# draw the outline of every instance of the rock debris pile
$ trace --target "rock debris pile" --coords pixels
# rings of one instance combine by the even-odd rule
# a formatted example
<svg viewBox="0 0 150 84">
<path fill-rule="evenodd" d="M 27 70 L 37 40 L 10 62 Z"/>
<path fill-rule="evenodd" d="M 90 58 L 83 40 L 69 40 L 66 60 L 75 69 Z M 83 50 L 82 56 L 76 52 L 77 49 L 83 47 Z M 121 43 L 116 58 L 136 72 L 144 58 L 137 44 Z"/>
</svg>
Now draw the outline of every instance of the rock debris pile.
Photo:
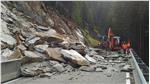
<svg viewBox="0 0 150 84">
<path fill-rule="evenodd" d="M 53 19 L 48 18 L 49 20 L 49 24 L 52 26 L 46 26 L 40 25 L 31 21 L 26 18 L 28 17 L 24 15 L 20 12 L 15 9 L 12 10 L 15 12 L 11 12 L 7 7 L 2 4 L 1 6 L 2 8 L 2 17 L 1 38 L 0 36 L 1 44 L 1 62 L 16 59 L 20 59 L 22 63 L 22 65 L 20 68 L 22 77 L 23 76 L 28 76 L 32 77 L 36 76 L 45 77 L 50 77 L 59 74 L 63 74 L 76 71 L 98 72 L 103 72 L 107 75 L 105 76 L 111 77 L 112 73 L 112 72 L 127 71 L 132 71 L 133 69 L 130 65 L 126 65 L 130 57 L 118 52 L 119 51 L 116 52 L 108 51 L 100 49 L 88 47 L 84 45 L 83 36 L 81 32 L 78 28 L 70 28 L 68 25 L 75 27 L 74 25 L 68 23 L 67 25 L 60 17 L 59 18 L 56 14 L 52 15 Z M 65 34 L 61 34 L 58 29 L 57 29 L 53 26 L 59 26 L 63 28 L 59 28 L 60 30 L 63 29 L 64 33 Z"/>
</svg>

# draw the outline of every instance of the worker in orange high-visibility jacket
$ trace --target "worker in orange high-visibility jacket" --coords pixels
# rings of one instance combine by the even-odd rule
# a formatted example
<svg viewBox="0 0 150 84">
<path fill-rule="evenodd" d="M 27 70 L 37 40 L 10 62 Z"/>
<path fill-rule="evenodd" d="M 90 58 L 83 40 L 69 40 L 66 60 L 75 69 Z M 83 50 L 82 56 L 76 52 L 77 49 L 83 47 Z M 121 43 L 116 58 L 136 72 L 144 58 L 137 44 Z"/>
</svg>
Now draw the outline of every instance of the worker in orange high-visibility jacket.
<svg viewBox="0 0 150 84">
<path fill-rule="evenodd" d="M 126 43 L 125 42 L 122 44 L 122 48 L 124 52 L 124 54 L 128 55 L 129 54 L 130 42 Z"/>
<path fill-rule="evenodd" d="M 129 50 L 131 47 L 131 43 L 132 42 L 128 41 L 127 46 L 127 52 L 126 50 L 127 54 L 129 54 Z"/>
<path fill-rule="evenodd" d="M 124 52 L 125 55 L 128 47 L 126 43 L 125 45 L 125 41 L 124 43 L 123 41 L 122 48 Z"/>
<path fill-rule="evenodd" d="M 128 41 L 127 45 L 129 49 L 130 47 L 131 49 L 131 43 Z"/>
</svg>

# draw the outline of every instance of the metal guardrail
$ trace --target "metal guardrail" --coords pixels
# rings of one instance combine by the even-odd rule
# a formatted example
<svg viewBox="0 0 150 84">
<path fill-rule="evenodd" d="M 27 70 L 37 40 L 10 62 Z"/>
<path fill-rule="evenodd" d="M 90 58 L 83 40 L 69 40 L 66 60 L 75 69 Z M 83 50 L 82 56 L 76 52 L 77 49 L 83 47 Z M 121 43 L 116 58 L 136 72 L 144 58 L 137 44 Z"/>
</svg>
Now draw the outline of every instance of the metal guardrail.
<svg viewBox="0 0 150 84">
<path fill-rule="evenodd" d="M 141 84 L 147 84 L 147 82 L 142 72 L 140 66 L 139 68 L 139 64 L 144 64 L 145 63 L 141 60 L 138 62 L 140 63 L 138 63 L 135 57 L 138 57 L 137 59 L 140 59 L 138 56 L 133 50 L 134 49 L 130 49 L 130 52 L 133 59 L 133 61 L 135 65 L 135 69 L 136 69 L 140 79 Z"/>
</svg>

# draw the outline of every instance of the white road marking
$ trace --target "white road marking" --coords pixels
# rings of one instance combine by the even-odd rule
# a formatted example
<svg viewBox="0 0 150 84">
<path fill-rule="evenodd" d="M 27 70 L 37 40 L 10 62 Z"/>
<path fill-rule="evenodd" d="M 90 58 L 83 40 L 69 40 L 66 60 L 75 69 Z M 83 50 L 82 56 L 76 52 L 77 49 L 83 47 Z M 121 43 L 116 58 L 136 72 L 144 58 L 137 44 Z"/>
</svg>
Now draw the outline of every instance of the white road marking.
<svg viewBox="0 0 150 84">
<path fill-rule="evenodd" d="M 10 84 L 16 81 L 21 79 L 21 77 L 7 82 L 5 83 L 2 84 Z"/>
<path fill-rule="evenodd" d="M 131 84 L 130 77 L 130 73 L 126 72 L 126 84 Z"/>
</svg>

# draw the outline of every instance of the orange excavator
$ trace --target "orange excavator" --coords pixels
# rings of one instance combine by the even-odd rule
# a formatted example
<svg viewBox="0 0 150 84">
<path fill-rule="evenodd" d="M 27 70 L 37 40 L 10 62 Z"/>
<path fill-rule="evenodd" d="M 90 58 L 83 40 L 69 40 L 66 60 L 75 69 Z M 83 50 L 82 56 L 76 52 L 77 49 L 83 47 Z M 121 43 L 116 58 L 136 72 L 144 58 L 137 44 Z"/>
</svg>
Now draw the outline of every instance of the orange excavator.
<svg viewBox="0 0 150 84">
<path fill-rule="evenodd" d="M 120 44 L 120 37 L 118 36 L 114 36 L 113 32 L 112 31 L 111 27 L 109 27 L 108 34 L 107 35 L 108 37 L 107 42 L 108 40 L 108 45 L 109 49 L 113 50 L 117 50 L 121 49 Z"/>
</svg>

